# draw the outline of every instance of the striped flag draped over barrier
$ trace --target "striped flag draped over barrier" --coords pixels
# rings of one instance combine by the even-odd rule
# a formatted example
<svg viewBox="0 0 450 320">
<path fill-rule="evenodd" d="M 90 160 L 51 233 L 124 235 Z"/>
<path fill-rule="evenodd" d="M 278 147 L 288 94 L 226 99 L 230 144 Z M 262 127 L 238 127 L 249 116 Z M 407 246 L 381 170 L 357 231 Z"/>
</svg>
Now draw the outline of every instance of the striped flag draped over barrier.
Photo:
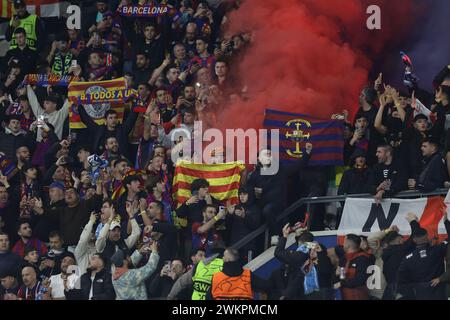
<svg viewBox="0 0 450 320">
<path fill-rule="evenodd" d="M 176 165 L 173 183 L 173 193 L 178 207 L 184 202 L 191 197 L 191 185 L 193 181 L 199 178 L 204 178 L 210 183 L 209 191 L 210 195 L 220 201 L 230 200 L 231 204 L 236 204 L 238 201 L 238 191 L 241 177 L 240 172 L 246 167 L 241 163 L 236 162 L 220 164 L 197 164 L 182 160 L 180 160 Z"/>
</svg>

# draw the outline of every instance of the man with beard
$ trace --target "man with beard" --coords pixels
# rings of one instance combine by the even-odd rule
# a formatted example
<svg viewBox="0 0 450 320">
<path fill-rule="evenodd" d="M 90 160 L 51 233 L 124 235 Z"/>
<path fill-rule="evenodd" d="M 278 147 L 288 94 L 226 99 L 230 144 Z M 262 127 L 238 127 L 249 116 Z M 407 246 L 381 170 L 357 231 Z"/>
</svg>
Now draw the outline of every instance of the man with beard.
<svg viewBox="0 0 450 320">
<path fill-rule="evenodd" d="M 55 181 L 51 184 L 49 188 L 49 198 L 47 202 L 46 202 L 50 212 L 55 210 L 60 209 L 66 206 L 66 202 L 64 200 L 64 194 L 65 188 L 63 183 Z M 41 240 L 47 242 L 50 240 L 48 238 L 51 231 L 58 229 L 58 220 L 51 217 L 51 214 L 46 216 L 40 216 L 35 228 L 34 229 L 36 236 Z"/>
<path fill-rule="evenodd" d="M 23 220 L 18 223 L 17 233 L 20 238 L 12 248 L 12 252 L 17 254 L 23 258 L 25 255 L 25 248 L 35 248 L 39 256 L 45 255 L 48 251 L 48 250 L 44 243 L 38 239 L 32 236 L 32 229 L 30 224 L 28 220 Z"/>
<path fill-rule="evenodd" d="M 105 124 L 99 125 L 89 116 L 83 107 L 78 108 L 81 120 L 87 127 L 90 133 L 90 136 L 93 137 L 92 142 L 92 147 L 96 154 L 101 154 L 103 153 L 109 137 L 115 137 L 118 148 L 116 152 L 120 151 L 127 158 L 129 158 L 128 137 L 137 119 L 138 113 L 134 112 L 130 112 L 122 124 L 119 123 L 117 111 L 111 110 L 105 111 Z"/>
</svg>

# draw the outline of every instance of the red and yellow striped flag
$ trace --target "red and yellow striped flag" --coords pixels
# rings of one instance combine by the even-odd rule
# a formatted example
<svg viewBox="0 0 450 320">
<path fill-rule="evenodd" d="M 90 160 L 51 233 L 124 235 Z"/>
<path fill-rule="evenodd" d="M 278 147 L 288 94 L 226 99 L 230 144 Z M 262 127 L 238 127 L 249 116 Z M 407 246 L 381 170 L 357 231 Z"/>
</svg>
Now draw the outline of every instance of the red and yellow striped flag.
<svg viewBox="0 0 450 320">
<path fill-rule="evenodd" d="M 12 1 L 8 0 L 0 0 L 0 18 L 10 18 L 12 17 L 14 12 L 13 5 Z"/>
<path fill-rule="evenodd" d="M 209 193 L 215 198 L 220 201 L 230 200 L 232 204 L 238 203 L 238 191 L 241 177 L 240 173 L 245 167 L 242 163 L 236 162 L 220 164 L 197 164 L 182 160 L 180 160 L 176 165 L 173 183 L 173 189 L 174 199 L 177 204 L 177 207 L 191 197 L 191 185 L 193 181 L 199 178 L 205 178 L 209 183 Z"/>
<path fill-rule="evenodd" d="M 81 96 L 92 95 L 98 93 L 102 93 L 124 91 L 126 87 L 125 79 L 123 77 L 112 80 L 93 82 L 71 82 L 68 87 L 68 96 L 73 106 L 69 109 L 70 129 L 81 129 L 86 127 L 81 121 L 80 117 L 75 107 L 79 102 Z M 84 107 L 89 116 L 98 124 L 104 124 L 104 115 L 106 111 L 110 109 L 115 110 L 118 114 L 119 121 L 122 122 L 124 111 L 124 106 L 125 102 L 124 99 L 117 99 L 113 101 L 107 100 L 103 102 L 96 102 L 92 104 L 83 104 L 78 107 Z"/>
</svg>

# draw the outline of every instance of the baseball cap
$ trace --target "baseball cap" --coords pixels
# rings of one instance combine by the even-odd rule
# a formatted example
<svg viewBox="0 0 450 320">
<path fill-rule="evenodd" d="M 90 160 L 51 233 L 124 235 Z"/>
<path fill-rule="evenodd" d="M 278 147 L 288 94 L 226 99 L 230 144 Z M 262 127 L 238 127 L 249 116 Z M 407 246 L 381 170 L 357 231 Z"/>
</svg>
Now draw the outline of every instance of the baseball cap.
<svg viewBox="0 0 450 320">
<path fill-rule="evenodd" d="M 109 230 L 111 231 L 115 229 L 117 227 L 121 228 L 121 226 L 120 222 L 116 221 L 113 221 L 110 226 Z"/>
</svg>

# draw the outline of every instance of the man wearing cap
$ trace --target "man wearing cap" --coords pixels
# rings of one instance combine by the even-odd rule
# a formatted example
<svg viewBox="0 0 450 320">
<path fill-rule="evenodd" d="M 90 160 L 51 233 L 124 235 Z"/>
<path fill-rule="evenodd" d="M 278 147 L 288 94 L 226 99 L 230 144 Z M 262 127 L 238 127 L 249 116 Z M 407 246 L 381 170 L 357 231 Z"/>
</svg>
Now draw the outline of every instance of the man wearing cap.
<svg viewBox="0 0 450 320">
<path fill-rule="evenodd" d="M 73 57 L 71 50 L 70 52 L 68 41 L 69 41 L 67 33 L 63 33 L 58 35 L 52 45 L 51 51 L 47 57 L 47 61 L 52 69 L 52 73 L 57 75 L 62 76 L 69 74 L 69 69 L 71 65 Z"/>
<path fill-rule="evenodd" d="M 113 274 L 113 285 L 116 292 L 116 300 L 147 300 L 147 292 L 145 284 L 145 280 L 151 276 L 156 270 L 160 258 L 158 252 L 158 247 L 157 242 L 153 242 L 151 246 L 150 245 L 151 254 L 146 265 L 138 269 L 128 269 L 131 265 L 131 259 L 122 250 L 118 250 L 111 258 L 111 262 L 115 268 L 115 272 Z"/>
<path fill-rule="evenodd" d="M 421 149 L 423 158 L 422 163 L 422 170 L 417 179 L 408 179 L 408 187 L 411 189 L 416 189 L 422 192 L 429 192 L 439 188 L 443 187 L 447 177 L 447 169 L 444 160 L 439 151 L 439 142 L 431 136 L 422 142 Z"/>
<path fill-rule="evenodd" d="M 26 42 L 31 50 L 38 50 L 43 43 L 38 39 L 43 39 L 44 31 L 43 23 L 39 17 L 35 14 L 31 14 L 27 11 L 26 4 L 25 0 L 14 0 L 13 3 L 16 14 L 14 15 L 9 24 L 5 34 L 7 41 L 11 41 L 10 48 L 11 49 L 17 48 L 17 44 L 15 39 L 13 36 L 14 32 L 17 28 L 22 27 L 26 32 Z"/>
<path fill-rule="evenodd" d="M 30 147 L 33 143 L 26 135 L 25 131 L 21 129 L 20 122 L 20 117 L 17 115 L 9 115 L 7 121 L 7 125 L 4 130 L 4 132 L 0 132 L 0 149 L 8 158 L 13 159 L 16 151 L 20 146 L 25 145 Z"/>
<path fill-rule="evenodd" d="M 45 121 L 53 125 L 55 134 L 58 136 L 58 139 L 62 139 L 62 135 L 65 122 L 68 116 L 69 112 L 70 103 L 68 99 L 66 99 L 61 109 L 57 110 L 57 106 L 59 103 L 59 98 L 56 94 L 50 93 L 44 100 L 44 107 L 42 108 L 32 87 L 29 84 L 27 87 L 27 95 L 29 102 L 34 114 L 38 119 L 42 116 L 44 117 Z M 38 128 L 37 137 L 36 141 L 40 142 L 42 138 L 41 132 L 42 128 Z"/>
</svg>

